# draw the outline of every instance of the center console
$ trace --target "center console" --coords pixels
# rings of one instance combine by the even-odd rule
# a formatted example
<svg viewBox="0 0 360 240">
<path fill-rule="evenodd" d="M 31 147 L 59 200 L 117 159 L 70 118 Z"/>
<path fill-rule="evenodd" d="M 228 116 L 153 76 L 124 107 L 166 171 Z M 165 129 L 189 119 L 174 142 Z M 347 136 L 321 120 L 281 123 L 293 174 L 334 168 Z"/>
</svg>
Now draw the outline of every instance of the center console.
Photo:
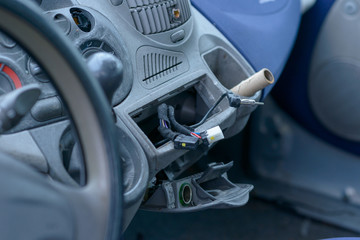
<svg viewBox="0 0 360 240">
<path fill-rule="evenodd" d="M 106 16 L 114 25 L 125 44 L 134 70 L 133 83 L 131 91 L 122 102 L 116 105 L 113 109 L 117 119 L 117 125 L 126 127 L 140 144 L 147 158 L 147 163 L 137 163 L 132 166 L 148 166 L 148 174 L 136 177 L 134 187 L 144 190 L 145 196 L 130 204 L 125 213 L 130 216 L 141 202 L 143 208 L 154 210 L 179 212 L 197 210 L 203 208 L 235 207 L 245 204 L 252 186 L 245 184 L 233 184 L 227 179 L 226 173 L 233 163 L 213 163 L 195 175 L 184 175 L 186 170 L 208 152 L 214 144 L 194 150 L 175 150 L 173 142 L 163 137 L 159 131 L 158 107 L 164 103 L 175 108 L 175 116 L 179 123 L 190 126 L 200 121 L 221 96 L 243 80 L 254 74 L 254 70 L 242 56 L 221 33 L 186 0 L 133 0 L 121 1 L 113 0 L 107 4 L 80 0 L 81 4 L 88 5 L 101 12 L 106 12 Z M 211 113 L 205 122 L 195 128 L 194 132 L 201 133 L 218 125 L 226 139 L 239 133 L 245 126 L 255 106 L 241 106 L 237 108 L 230 107 L 228 99 L 224 98 Z M 258 101 L 262 95 L 260 90 L 247 99 Z M 125 171 L 125 178 L 129 177 Z"/>
</svg>

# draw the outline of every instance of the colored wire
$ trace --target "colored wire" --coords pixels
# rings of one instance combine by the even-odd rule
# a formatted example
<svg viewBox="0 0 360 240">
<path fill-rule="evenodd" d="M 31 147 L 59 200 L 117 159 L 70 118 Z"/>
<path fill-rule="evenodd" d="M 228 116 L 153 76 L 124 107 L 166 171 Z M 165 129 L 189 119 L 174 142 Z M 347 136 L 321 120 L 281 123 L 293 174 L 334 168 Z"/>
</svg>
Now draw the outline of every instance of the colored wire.
<svg viewBox="0 0 360 240">
<path fill-rule="evenodd" d="M 196 137 L 200 139 L 201 139 L 203 138 L 199 135 L 193 132 L 191 132 L 191 135 Z"/>
<path fill-rule="evenodd" d="M 160 126 L 167 128 L 168 128 L 168 126 L 165 120 L 161 119 L 160 120 Z"/>
</svg>

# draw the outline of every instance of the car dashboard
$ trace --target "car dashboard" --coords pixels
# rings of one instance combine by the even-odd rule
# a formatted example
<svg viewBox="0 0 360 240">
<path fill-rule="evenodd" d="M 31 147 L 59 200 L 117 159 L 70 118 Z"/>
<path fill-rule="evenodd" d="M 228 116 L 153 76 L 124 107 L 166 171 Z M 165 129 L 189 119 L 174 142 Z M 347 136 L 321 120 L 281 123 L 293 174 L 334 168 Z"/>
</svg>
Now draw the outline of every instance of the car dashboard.
<svg viewBox="0 0 360 240">
<path fill-rule="evenodd" d="M 239 24 L 239 31 L 233 34 L 227 30 L 226 22 L 213 23 L 219 18 L 202 1 L 194 1 L 196 8 L 187 0 L 83 0 L 71 1 L 39 0 L 35 2 L 42 8 L 49 21 L 54 21 L 64 35 L 68 37 L 86 60 L 98 52 L 110 53 L 120 60 L 123 66 L 123 75 L 110 100 L 116 125 L 129 134 L 130 138 L 119 135 L 119 143 L 134 142 L 140 145 L 146 158 L 142 158 L 140 154 L 129 151 L 123 154 L 125 217 L 124 230 L 140 206 L 145 209 L 156 211 L 175 212 L 194 211 L 207 208 L 224 208 L 244 205 L 248 201 L 249 193 L 253 187 L 249 184 L 234 184 L 227 179 L 226 172 L 233 164 L 219 162 L 210 164 L 197 172 L 189 174 L 188 169 L 204 156 L 215 144 L 193 150 L 175 148 L 173 142 L 165 138 L 159 131 L 158 109 L 163 103 L 174 107 L 176 117 L 180 124 L 193 125 L 200 121 L 224 93 L 262 68 L 270 67 L 276 78 L 280 75 L 295 38 L 300 16 L 300 7 L 298 1 L 259 1 L 261 12 L 252 12 L 257 6 L 244 7 L 238 12 L 249 19 L 264 21 L 267 16 L 286 15 L 294 24 L 284 30 L 279 27 L 271 33 L 253 25 L 246 28 Z M 73 186 L 86 184 L 86 176 L 79 147 L 71 135 L 66 107 L 47 75 L 32 58 L 7 36 L 0 35 L 0 91 L 5 93 L 27 85 L 36 83 L 42 91 L 39 99 L 29 113 L 0 139 L 2 151 L 21 156 L 29 156 L 27 161 L 41 172 L 49 175 L 56 180 Z M 200 133 L 216 127 L 220 128 L 224 138 L 230 138 L 243 130 L 256 106 L 231 107 L 227 100 L 222 100 L 204 123 L 194 128 L 194 132 Z M 260 34 L 278 34 L 278 31 L 285 31 L 276 44 L 265 40 L 258 49 L 251 48 L 251 43 L 258 43 Z M 267 88 L 245 98 L 256 102 L 263 100 L 271 88 Z M 288 20 L 282 20 L 280 25 L 285 26 Z M 234 19 L 236 25 L 243 18 Z M 15 154 L 10 145 L 18 149 Z M 268 43 L 275 47 L 269 50 Z"/>
</svg>

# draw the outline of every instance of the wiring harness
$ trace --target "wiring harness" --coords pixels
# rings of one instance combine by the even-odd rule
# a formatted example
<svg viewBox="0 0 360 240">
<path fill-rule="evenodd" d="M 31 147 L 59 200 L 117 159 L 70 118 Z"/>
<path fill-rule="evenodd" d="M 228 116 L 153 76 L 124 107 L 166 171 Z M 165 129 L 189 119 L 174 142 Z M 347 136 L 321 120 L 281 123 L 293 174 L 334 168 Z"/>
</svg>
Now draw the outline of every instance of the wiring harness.
<svg viewBox="0 0 360 240">
<path fill-rule="evenodd" d="M 174 143 L 174 148 L 177 149 L 195 150 L 202 146 L 208 146 L 224 138 L 222 131 L 219 126 L 212 128 L 200 133 L 195 132 L 195 128 L 203 124 L 210 116 L 214 110 L 226 96 L 228 100 L 230 107 L 238 108 L 242 105 L 263 105 L 263 103 L 250 99 L 244 99 L 230 91 L 228 91 L 223 94 L 220 97 L 199 122 L 191 126 L 182 125 L 176 121 L 174 108 L 164 103 L 158 106 L 158 116 L 160 123 L 158 130 L 159 132 L 165 139 L 156 145 L 160 145 L 164 143 L 169 140 Z"/>
</svg>

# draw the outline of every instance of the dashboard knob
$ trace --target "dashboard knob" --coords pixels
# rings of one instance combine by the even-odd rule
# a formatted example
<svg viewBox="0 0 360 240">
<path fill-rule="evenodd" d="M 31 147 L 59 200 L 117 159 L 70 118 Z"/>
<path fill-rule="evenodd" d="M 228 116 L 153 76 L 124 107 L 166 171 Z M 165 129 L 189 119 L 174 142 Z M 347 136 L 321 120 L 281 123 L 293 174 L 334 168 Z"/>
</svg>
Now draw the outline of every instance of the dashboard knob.
<svg viewBox="0 0 360 240">
<path fill-rule="evenodd" d="M 98 52 L 91 55 L 87 60 L 87 64 L 90 70 L 95 77 L 100 83 L 103 89 L 110 104 L 111 104 L 114 93 L 121 83 L 123 79 L 123 65 L 120 59 L 113 55 L 109 53 L 105 52 Z"/>
</svg>

